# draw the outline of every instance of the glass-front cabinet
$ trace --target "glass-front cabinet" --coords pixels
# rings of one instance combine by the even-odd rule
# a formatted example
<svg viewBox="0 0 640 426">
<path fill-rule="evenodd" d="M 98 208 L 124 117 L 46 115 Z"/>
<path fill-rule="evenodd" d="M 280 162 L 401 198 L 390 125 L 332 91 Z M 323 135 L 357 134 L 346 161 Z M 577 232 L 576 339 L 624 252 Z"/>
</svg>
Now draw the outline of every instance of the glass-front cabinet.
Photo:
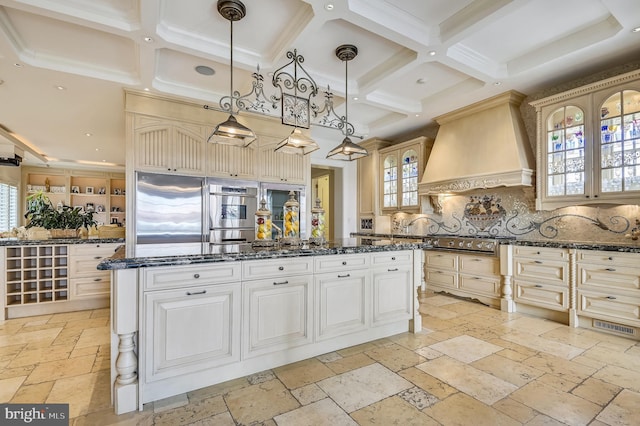
<svg viewBox="0 0 640 426">
<path fill-rule="evenodd" d="M 381 169 L 380 173 L 381 211 L 401 211 L 410 212 L 419 210 L 420 199 L 418 195 L 418 184 L 424 171 L 426 138 L 422 137 L 385 148 L 380 150 Z"/>
<path fill-rule="evenodd" d="M 600 203 L 623 204 L 637 204 L 640 199 L 640 71 L 635 71 L 530 103 L 536 108 L 538 124 L 537 208 L 547 210 L 572 205 L 584 205 Z"/>
</svg>

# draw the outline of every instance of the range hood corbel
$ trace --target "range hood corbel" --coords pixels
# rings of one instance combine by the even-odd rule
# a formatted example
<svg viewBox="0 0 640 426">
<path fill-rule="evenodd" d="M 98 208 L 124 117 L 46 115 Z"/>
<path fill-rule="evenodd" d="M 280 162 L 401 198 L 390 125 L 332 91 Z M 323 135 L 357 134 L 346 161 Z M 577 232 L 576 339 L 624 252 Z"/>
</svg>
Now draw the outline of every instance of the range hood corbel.
<svg viewBox="0 0 640 426">
<path fill-rule="evenodd" d="M 519 111 L 519 106 L 526 96 L 513 90 L 435 118 L 440 126 L 418 190 L 420 195 L 431 195 L 447 193 L 460 193 L 476 189 L 485 189 L 497 187 L 532 186 L 534 179 L 535 162 Z"/>
</svg>

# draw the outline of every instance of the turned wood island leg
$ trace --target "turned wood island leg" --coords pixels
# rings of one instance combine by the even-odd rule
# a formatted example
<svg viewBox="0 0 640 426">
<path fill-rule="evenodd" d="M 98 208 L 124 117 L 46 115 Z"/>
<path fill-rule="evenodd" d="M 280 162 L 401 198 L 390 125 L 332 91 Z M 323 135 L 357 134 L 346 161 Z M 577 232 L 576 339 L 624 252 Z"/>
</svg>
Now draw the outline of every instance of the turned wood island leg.
<svg viewBox="0 0 640 426">
<path fill-rule="evenodd" d="M 112 347 L 111 373 L 113 389 L 112 398 L 116 415 L 138 410 L 138 359 L 136 353 L 135 339 L 138 329 L 138 306 L 137 269 L 112 270 L 112 294 L 111 301 L 112 323 L 112 345 L 117 345 L 117 351 Z"/>
</svg>

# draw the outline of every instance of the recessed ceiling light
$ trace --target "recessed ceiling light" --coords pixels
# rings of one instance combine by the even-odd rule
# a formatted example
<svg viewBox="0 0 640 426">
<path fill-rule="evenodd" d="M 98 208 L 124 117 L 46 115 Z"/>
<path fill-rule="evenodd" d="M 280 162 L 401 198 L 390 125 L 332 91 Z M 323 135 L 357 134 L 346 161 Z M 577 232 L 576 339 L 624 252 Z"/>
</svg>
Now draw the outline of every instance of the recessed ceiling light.
<svg viewBox="0 0 640 426">
<path fill-rule="evenodd" d="M 356 101 L 360 98 L 356 97 L 351 98 L 355 101 Z"/>
<path fill-rule="evenodd" d="M 96 148 L 95 151 L 98 152 L 99 150 L 99 148 Z"/>
<path fill-rule="evenodd" d="M 22 67 L 22 64 L 18 63 L 14 63 L 14 66 L 18 67 Z"/>
<path fill-rule="evenodd" d="M 334 4 L 332 3 L 329 3 L 325 4 L 324 8 L 328 11 L 332 11 L 334 8 Z"/>
<path fill-rule="evenodd" d="M 154 41 L 152 37 L 147 36 L 143 38 L 144 41 L 150 43 Z"/>
<path fill-rule="evenodd" d="M 420 114 L 415 114 L 415 117 L 420 117 Z"/>
<path fill-rule="evenodd" d="M 429 56 L 434 56 L 436 55 L 436 51 L 434 50 L 432 50 L 428 52 Z"/>
<path fill-rule="evenodd" d="M 105 158 L 104 160 L 103 158 L 102 162 L 106 162 Z"/>
<path fill-rule="evenodd" d="M 423 78 L 420 78 L 416 80 L 416 83 L 419 84 L 425 84 L 426 82 L 427 81 Z"/>
<path fill-rule="evenodd" d="M 197 72 L 202 75 L 209 76 L 213 75 L 216 72 L 211 67 L 203 65 L 199 65 L 195 67 L 196 72 Z"/>
<path fill-rule="evenodd" d="M 638 27 L 636 27 L 632 29 L 633 34 L 634 33 L 636 33 L 640 32 L 640 26 Z"/>
<path fill-rule="evenodd" d="M 89 137 L 92 136 L 92 133 L 87 132 L 86 134 L 85 132 L 85 136 Z"/>
<path fill-rule="evenodd" d="M 500 86 L 502 83 L 503 82 L 497 81 L 493 83 L 495 86 Z"/>
<path fill-rule="evenodd" d="M 56 88 L 56 89 L 61 91 L 66 90 L 66 87 L 58 85 L 54 87 Z"/>
<path fill-rule="evenodd" d="M 145 86 L 144 91 L 150 91 L 150 90 L 147 86 L 146 88 Z"/>
</svg>

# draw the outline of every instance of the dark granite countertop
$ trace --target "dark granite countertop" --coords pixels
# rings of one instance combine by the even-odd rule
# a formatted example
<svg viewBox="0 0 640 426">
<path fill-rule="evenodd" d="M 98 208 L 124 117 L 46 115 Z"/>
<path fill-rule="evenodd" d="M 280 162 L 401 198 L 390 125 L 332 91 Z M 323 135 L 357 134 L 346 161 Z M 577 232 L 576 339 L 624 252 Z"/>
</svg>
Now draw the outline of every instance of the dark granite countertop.
<svg viewBox="0 0 640 426">
<path fill-rule="evenodd" d="M 62 238 L 39 240 L 29 240 L 14 238 L 0 238 L 0 246 L 10 246 L 53 245 L 76 244 L 80 244 L 119 243 L 124 244 L 125 240 L 124 238 Z"/>
<path fill-rule="evenodd" d="M 119 249 L 113 257 L 104 260 L 98 265 L 98 269 L 103 270 L 128 269 L 146 267 L 182 265 L 247 260 L 285 258 L 292 257 L 363 253 L 430 248 L 423 243 L 396 241 L 392 243 L 388 242 L 375 244 L 363 243 L 360 238 L 348 238 L 318 246 L 304 245 L 300 246 L 271 248 L 255 248 L 249 247 L 241 249 L 236 253 L 163 256 L 125 258 L 125 248 Z"/>
</svg>

